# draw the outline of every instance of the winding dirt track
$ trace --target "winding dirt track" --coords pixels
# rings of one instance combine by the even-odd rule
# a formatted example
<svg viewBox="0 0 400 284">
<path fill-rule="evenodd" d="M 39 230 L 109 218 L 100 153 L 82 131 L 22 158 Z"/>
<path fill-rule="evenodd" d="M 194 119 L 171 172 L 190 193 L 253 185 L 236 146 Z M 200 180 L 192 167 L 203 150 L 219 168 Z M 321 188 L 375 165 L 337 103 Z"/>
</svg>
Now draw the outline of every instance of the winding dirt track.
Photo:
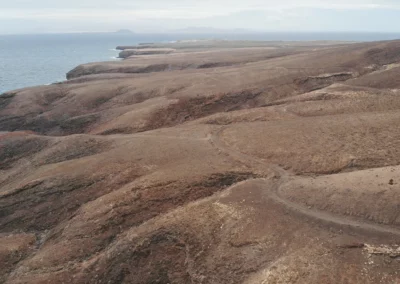
<svg viewBox="0 0 400 284">
<path fill-rule="evenodd" d="M 308 208 L 299 204 L 290 201 L 279 196 L 279 188 L 293 177 L 287 171 L 276 165 L 270 164 L 265 162 L 261 159 L 251 156 L 230 148 L 221 141 L 220 137 L 222 133 L 227 127 L 225 126 L 210 135 L 209 140 L 212 145 L 219 150 L 227 154 L 233 158 L 247 165 L 253 165 L 255 164 L 270 169 L 274 172 L 274 177 L 269 179 L 264 178 L 248 180 L 246 182 L 263 190 L 267 196 L 269 198 L 275 202 L 280 204 L 291 210 L 311 218 L 319 220 L 329 224 L 333 224 L 337 225 L 350 227 L 358 230 L 371 231 L 379 233 L 394 235 L 400 236 L 400 229 L 378 224 L 355 220 L 349 217 L 333 215 L 327 212 Z"/>
<path fill-rule="evenodd" d="M 160 135 L 138 134 L 132 135 L 137 137 L 152 138 L 180 139 L 184 140 L 207 141 L 215 148 L 219 151 L 228 155 L 232 158 L 250 167 L 257 167 L 271 170 L 274 174 L 269 178 L 264 178 L 252 179 L 240 182 L 241 185 L 247 183 L 262 190 L 268 198 L 281 205 L 295 212 L 311 218 L 319 220 L 328 224 L 332 224 L 349 227 L 359 230 L 370 231 L 380 233 L 400 236 L 400 229 L 374 223 L 356 220 L 349 217 L 334 215 L 328 212 L 309 208 L 281 197 L 279 194 L 280 187 L 295 177 L 285 170 L 277 165 L 268 163 L 261 159 L 241 152 L 231 148 L 221 141 L 220 137 L 227 126 L 223 126 L 216 131 L 210 134 L 205 138 L 196 138 Z M 231 188 L 238 186 L 240 184 L 234 184 Z"/>
</svg>

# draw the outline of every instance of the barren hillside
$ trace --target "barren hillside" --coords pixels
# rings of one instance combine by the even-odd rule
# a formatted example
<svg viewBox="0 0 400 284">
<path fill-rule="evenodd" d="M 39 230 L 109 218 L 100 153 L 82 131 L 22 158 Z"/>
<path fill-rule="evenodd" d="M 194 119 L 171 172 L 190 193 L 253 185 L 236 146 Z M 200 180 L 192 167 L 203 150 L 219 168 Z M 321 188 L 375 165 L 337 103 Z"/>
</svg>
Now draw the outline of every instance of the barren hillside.
<svg viewBox="0 0 400 284">
<path fill-rule="evenodd" d="M 68 73 L 69 80 L 58 84 L 21 89 L 0 95 L 0 283 L 269 283 L 400 283 L 400 41 L 349 44 L 322 42 L 299 43 L 237 42 L 200 41 L 176 44 L 152 44 L 135 47 L 120 47 L 129 57 L 122 61 L 83 64 Z"/>
</svg>

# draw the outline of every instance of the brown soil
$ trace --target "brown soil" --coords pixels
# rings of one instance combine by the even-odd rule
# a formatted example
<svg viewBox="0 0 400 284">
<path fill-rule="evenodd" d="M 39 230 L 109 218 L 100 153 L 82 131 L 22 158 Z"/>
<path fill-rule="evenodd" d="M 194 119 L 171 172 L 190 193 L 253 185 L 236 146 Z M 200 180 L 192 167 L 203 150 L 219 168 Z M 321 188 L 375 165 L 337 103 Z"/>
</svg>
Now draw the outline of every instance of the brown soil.
<svg viewBox="0 0 400 284">
<path fill-rule="evenodd" d="M 243 91 L 236 94 L 222 94 L 209 97 L 181 98 L 177 102 L 170 105 L 165 109 L 161 109 L 153 113 L 144 129 L 142 131 L 174 126 L 185 122 L 212 115 L 212 114 L 224 112 L 229 112 L 241 109 L 253 108 L 261 104 L 257 101 L 257 97 L 262 93 L 255 91 Z"/>
<path fill-rule="evenodd" d="M 400 283 L 400 217 L 399 213 L 400 115 L 399 63 L 400 41 L 350 44 L 324 42 L 306 43 L 221 42 L 200 41 L 196 43 L 152 44 L 135 47 L 136 53 L 151 52 L 151 48 L 168 48 L 177 50 L 171 54 L 140 55 L 118 62 L 89 63 L 72 70 L 68 76 L 75 79 L 59 84 L 16 90 L 0 96 L 0 283 L 188 283 Z"/>
</svg>

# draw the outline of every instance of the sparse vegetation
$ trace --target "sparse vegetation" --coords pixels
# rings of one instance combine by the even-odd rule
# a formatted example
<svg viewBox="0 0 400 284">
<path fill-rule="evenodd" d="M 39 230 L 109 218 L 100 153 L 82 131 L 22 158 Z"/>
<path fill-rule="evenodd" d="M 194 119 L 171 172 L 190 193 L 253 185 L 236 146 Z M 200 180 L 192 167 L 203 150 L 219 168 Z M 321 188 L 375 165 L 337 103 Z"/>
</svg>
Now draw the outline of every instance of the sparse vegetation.
<svg viewBox="0 0 400 284">
<path fill-rule="evenodd" d="M 243 91 L 239 93 L 220 94 L 207 97 L 181 98 L 176 103 L 172 104 L 165 109 L 161 109 L 153 113 L 151 117 L 148 120 L 147 124 L 142 131 L 172 126 L 220 112 L 230 112 L 236 110 L 256 107 L 258 105 L 257 98 L 261 93 L 257 91 Z"/>
<path fill-rule="evenodd" d="M 16 93 L 5 93 L 0 95 L 0 110 L 7 107 L 8 104 L 11 103 L 13 97 L 15 97 Z"/>
<path fill-rule="evenodd" d="M 71 71 L 68 76 L 80 78 L 60 84 L 25 89 L 16 93 L 10 92 L 0 96 L 0 282 L 11 283 L 311 283 L 397 283 L 400 265 L 398 261 L 399 213 L 400 129 L 397 125 L 400 119 L 400 41 L 356 44 L 235 42 L 235 48 L 228 42 L 203 41 L 171 44 L 179 53 L 134 58 L 118 62 L 85 64 Z M 146 53 L 147 44 L 137 48 Z M 149 47 L 167 47 L 152 43 Z"/>
</svg>

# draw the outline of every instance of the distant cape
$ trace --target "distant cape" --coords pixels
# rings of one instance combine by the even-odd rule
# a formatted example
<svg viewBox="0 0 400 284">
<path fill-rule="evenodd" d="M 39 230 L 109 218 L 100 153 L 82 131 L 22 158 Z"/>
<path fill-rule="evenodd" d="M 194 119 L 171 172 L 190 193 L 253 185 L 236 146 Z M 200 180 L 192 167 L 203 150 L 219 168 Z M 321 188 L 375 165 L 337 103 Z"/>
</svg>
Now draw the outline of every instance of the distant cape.
<svg viewBox="0 0 400 284">
<path fill-rule="evenodd" d="M 119 30 L 114 33 L 125 34 L 134 34 L 134 32 L 128 29 L 121 29 Z"/>
</svg>

